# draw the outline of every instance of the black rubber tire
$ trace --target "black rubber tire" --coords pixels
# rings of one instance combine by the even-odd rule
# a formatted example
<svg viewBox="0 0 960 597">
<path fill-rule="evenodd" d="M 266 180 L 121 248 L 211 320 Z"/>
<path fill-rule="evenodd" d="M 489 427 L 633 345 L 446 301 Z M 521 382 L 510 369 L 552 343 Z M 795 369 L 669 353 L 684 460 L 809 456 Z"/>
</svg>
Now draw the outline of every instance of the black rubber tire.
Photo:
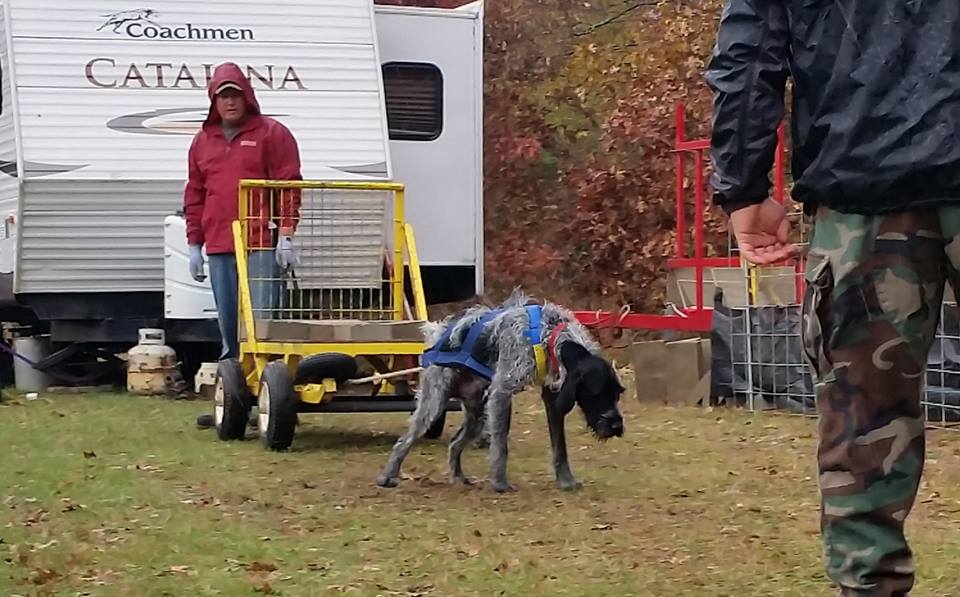
<svg viewBox="0 0 960 597">
<path fill-rule="evenodd" d="M 222 415 L 218 424 L 215 415 L 215 422 L 218 438 L 224 441 L 244 439 L 246 429 L 253 400 L 245 381 L 245 377 L 241 365 L 237 359 L 228 359 L 219 361 L 218 368 L 218 394 L 222 386 Z M 215 395 L 215 408 L 217 408 L 220 397 Z"/>
<path fill-rule="evenodd" d="M 357 372 L 357 364 L 355 359 L 351 356 L 339 353 L 320 353 L 303 358 L 297 368 L 294 384 L 318 383 L 325 379 L 334 379 L 337 383 L 341 383 L 356 376 Z"/>
<path fill-rule="evenodd" d="M 299 407 L 299 398 L 294 389 L 293 380 L 285 363 L 281 361 L 271 361 L 265 368 L 260 384 L 258 416 L 268 415 L 265 429 L 262 423 L 259 429 L 261 440 L 266 448 L 275 451 L 282 451 L 288 449 L 292 443 L 297 423 L 297 415 Z"/>
<path fill-rule="evenodd" d="M 435 440 L 441 437 L 444 431 L 446 415 L 446 411 L 445 408 L 428 428 L 424 436 L 427 439 Z"/>
</svg>

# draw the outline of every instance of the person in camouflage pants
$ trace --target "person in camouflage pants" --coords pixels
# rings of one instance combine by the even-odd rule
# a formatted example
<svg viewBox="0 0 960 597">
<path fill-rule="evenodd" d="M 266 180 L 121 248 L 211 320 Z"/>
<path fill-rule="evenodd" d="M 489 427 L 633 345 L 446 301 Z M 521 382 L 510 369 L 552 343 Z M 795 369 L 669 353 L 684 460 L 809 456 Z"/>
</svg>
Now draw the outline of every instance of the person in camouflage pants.
<svg viewBox="0 0 960 597">
<path fill-rule="evenodd" d="M 926 358 L 937 327 L 946 277 L 954 288 L 960 263 L 960 207 L 871 216 L 844 214 L 822 207 L 816 213 L 814 233 L 808 253 L 802 336 L 804 349 L 815 380 L 820 426 L 818 457 L 822 515 L 821 524 L 829 575 L 842 587 L 844 595 L 906 595 L 914 583 L 914 564 L 904 533 L 904 523 L 917 495 L 924 458 L 924 422 L 920 403 L 925 374 Z"/>
<path fill-rule="evenodd" d="M 960 2 L 953 0 L 725 0 L 705 79 L 714 93 L 710 150 L 713 202 L 727 214 L 741 256 L 755 265 L 777 264 L 799 256 L 784 206 L 770 198 L 770 174 L 777 152 L 779 126 L 789 121 L 790 195 L 816 223 L 808 252 L 802 342 L 815 381 L 819 419 L 818 479 L 822 505 L 821 521 L 826 569 L 844 596 L 894 597 L 908 595 L 916 581 L 912 554 L 903 527 L 915 500 L 924 461 L 924 423 L 920 404 L 927 354 L 938 323 L 945 280 L 956 290 L 960 253 Z"/>
</svg>

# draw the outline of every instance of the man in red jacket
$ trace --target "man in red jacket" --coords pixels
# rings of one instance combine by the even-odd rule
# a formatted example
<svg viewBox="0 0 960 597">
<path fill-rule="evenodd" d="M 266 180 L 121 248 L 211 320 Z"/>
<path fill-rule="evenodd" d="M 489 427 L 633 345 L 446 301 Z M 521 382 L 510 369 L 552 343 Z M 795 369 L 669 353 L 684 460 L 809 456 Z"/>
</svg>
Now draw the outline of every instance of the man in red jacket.
<svg viewBox="0 0 960 597">
<path fill-rule="evenodd" d="M 238 183 L 242 179 L 302 180 L 298 147 L 293 135 L 284 125 L 262 114 L 251 84 L 236 64 L 226 63 L 217 67 L 207 86 L 211 105 L 207 118 L 192 142 L 188 157 L 189 176 L 184 197 L 191 276 L 198 281 L 204 281 L 203 247 L 209 259 L 211 283 L 217 308 L 223 345 L 221 359 L 238 357 L 238 279 L 231 223 L 238 219 Z M 247 246 L 251 299 L 258 318 L 271 318 L 273 310 L 280 306 L 280 279 L 284 272 L 298 263 L 292 240 L 299 216 L 300 192 L 251 192 L 247 208 Z"/>
</svg>

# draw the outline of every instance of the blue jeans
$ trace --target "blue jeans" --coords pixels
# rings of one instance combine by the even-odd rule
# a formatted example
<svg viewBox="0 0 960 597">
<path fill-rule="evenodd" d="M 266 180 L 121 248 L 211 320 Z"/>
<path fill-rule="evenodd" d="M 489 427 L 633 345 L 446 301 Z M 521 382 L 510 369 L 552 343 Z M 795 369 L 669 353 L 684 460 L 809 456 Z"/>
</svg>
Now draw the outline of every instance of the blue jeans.
<svg viewBox="0 0 960 597">
<path fill-rule="evenodd" d="M 236 259 L 234 253 L 209 255 L 209 268 L 212 288 L 218 313 L 219 327 L 222 339 L 221 359 L 239 357 L 238 309 L 238 276 Z M 256 319 L 272 319 L 276 317 L 276 311 L 280 306 L 281 287 L 281 270 L 275 259 L 274 250 L 256 250 L 249 253 L 248 262 L 248 273 L 252 305 Z"/>
</svg>

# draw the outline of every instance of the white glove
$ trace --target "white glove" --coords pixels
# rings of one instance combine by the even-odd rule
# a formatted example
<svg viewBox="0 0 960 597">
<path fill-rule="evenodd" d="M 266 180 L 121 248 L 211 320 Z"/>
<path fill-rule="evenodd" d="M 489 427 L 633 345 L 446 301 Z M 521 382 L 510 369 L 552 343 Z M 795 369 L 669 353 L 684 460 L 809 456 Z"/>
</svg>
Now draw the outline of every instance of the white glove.
<svg viewBox="0 0 960 597">
<path fill-rule="evenodd" d="M 276 261 L 282 270 L 287 270 L 300 264 L 294 248 L 292 236 L 280 236 L 277 245 L 275 253 L 276 257 Z"/>
<path fill-rule="evenodd" d="M 204 282 L 207 276 L 204 273 L 204 262 L 202 254 L 202 245 L 189 245 L 189 267 L 190 273 L 193 279 L 198 282 Z"/>
</svg>

